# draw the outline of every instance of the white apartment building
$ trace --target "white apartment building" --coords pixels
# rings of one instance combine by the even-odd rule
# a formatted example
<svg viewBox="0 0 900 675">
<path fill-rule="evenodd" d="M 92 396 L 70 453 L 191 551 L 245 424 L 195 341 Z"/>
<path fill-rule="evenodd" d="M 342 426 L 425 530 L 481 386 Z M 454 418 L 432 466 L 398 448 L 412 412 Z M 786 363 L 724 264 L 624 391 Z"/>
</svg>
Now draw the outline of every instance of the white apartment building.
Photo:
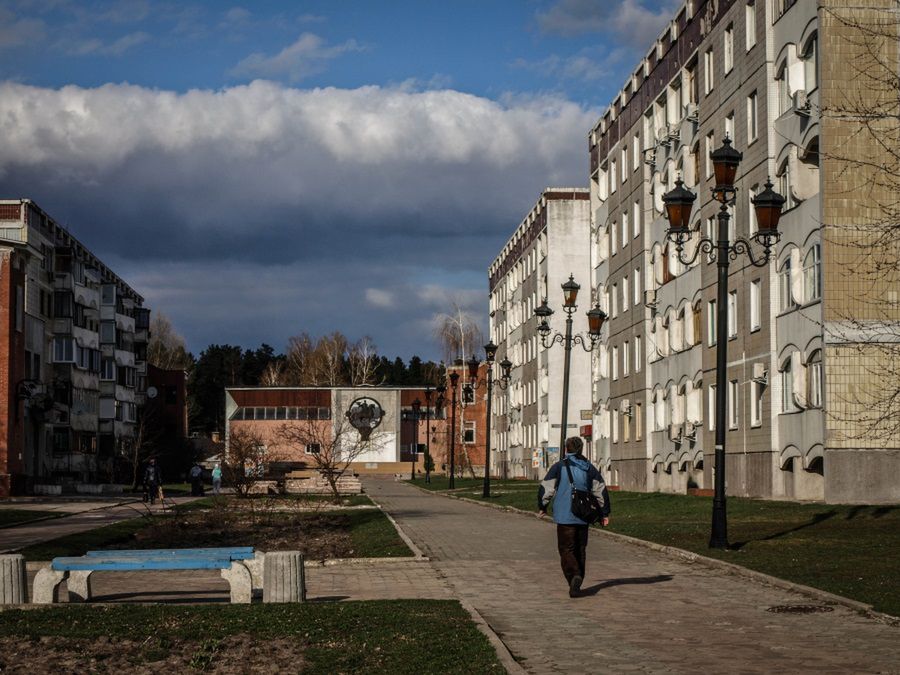
<svg viewBox="0 0 900 675">
<path fill-rule="evenodd" d="M 564 350 L 560 343 L 547 348 L 542 345 L 534 312 L 545 298 L 555 313 L 549 322 L 554 332 L 563 332 L 565 315 L 562 309 L 562 285 L 572 275 L 582 286 L 573 331 L 587 333 L 586 311 L 591 307 L 590 286 L 590 252 L 587 242 L 590 219 L 588 190 L 584 188 L 546 188 L 532 210 L 520 224 L 489 268 L 490 304 L 489 336 L 498 345 L 497 362 L 507 357 L 513 364 L 508 388 L 495 387 L 492 405 L 492 471 L 504 476 L 538 476 L 558 457 L 561 420 Z M 571 375 L 566 436 L 577 435 L 581 426 L 589 424 L 591 415 L 590 356 L 575 344 L 571 353 Z"/>
<path fill-rule="evenodd" d="M 868 377 L 860 339 L 829 328 L 830 323 L 860 315 L 866 294 L 878 291 L 854 282 L 850 250 L 826 236 L 829 229 L 860 219 L 862 187 L 848 184 L 836 159 L 820 156 L 819 148 L 848 136 L 838 123 L 822 121 L 820 111 L 856 85 L 846 62 L 850 48 L 842 40 L 848 29 L 837 15 L 855 11 L 836 1 L 688 0 L 639 63 L 590 135 L 591 284 L 609 318 L 592 367 L 594 457 L 612 483 L 629 490 L 684 492 L 687 487 L 712 487 L 715 384 L 716 267 L 702 251 L 691 265 L 683 265 L 665 239 L 666 223 L 662 198 L 679 176 L 698 197 L 692 216 L 695 235 L 685 254 L 693 254 L 700 236 L 716 237 L 711 154 L 727 135 L 743 156 L 738 173 L 731 239 L 753 237 L 756 225 L 751 201 L 770 176 L 775 190 L 787 198 L 779 228 L 783 235 L 768 266 L 754 267 L 745 254 L 735 257 L 730 266 L 726 483 L 729 495 L 843 501 L 891 501 L 900 497 L 896 476 L 900 463 L 900 439 L 864 437 L 852 424 L 848 392 Z M 871 142 L 857 153 L 878 153 Z M 832 49 L 819 51 L 824 35 Z"/>
</svg>

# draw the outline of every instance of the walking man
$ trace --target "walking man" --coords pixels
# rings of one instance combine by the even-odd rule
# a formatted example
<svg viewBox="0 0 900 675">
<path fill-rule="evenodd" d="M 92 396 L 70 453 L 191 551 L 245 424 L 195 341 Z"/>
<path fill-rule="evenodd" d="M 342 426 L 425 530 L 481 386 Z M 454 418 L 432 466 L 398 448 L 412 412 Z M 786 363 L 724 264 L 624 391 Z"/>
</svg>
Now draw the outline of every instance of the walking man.
<svg viewBox="0 0 900 675">
<path fill-rule="evenodd" d="M 569 587 L 569 597 L 578 597 L 585 574 L 586 552 L 589 524 L 573 515 L 571 507 L 572 499 L 572 485 L 570 478 L 574 481 L 576 489 L 592 492 L 599 502 L 602 510 L 601 524 L 605 527 L 609 524 L 610 504 L 607 488 L 600 473 L 582 454 L 583 442 L 580 437 L 570 437 L 565 442 L 565 457 L 551 467 L 540 486 L 538 496 L 538 516 L 542 518 L 547 515 L 547 509 L 552 499 L 554 520 L 557 524 L 557 540 L 562 570 Z"/>
<path fill-rule="evenodd" d="M 161 483 L 161 474 L 159 468 L 156 463 L 155 459 L 151 458 L 144 472 L 144 485 L 151 505 L 154 504 L 156 499 L 159 495 Z"/>
</svg>

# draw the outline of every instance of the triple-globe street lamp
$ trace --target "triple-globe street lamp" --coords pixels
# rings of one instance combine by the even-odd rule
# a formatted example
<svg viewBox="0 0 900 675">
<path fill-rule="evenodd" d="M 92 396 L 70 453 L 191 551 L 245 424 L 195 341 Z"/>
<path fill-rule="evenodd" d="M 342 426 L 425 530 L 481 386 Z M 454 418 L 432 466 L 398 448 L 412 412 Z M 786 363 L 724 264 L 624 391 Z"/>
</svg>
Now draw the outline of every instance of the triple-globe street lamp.
<svg viewBox="0 0 900 675">
<path fill-rule="evenodd" d="M 431 483 L 430 472 L 432 462 L 430 451 L 430 444 L 431 438 L 430 427 L 432 402 L 432 398 L 436 390 L 438 395 L 434 403 L 436 411 L 444 406 L 444 394 L 446 387 L 442 384 L 438 385 L 436 389 L 432 389 L 429 383 L 424 391 L 425 403 L 426 435 L 425 466 L 425 483 Z M 416 417 L 417 426 L 419 418 L 417 412 Z M 416 441 L 418 437 L 418 430 L 416 430 Z"/>
<path fill-rule="evenodd" d="M 455 489 L 455 458 L 456 424 L 457 393 L 458 387 L 459 373 L 455 371 L 451 371 L 448 376 L 450 381 L 451 390 L 451 416 L 450 439 L 450 460 L 449 489 Z"/>
<path fill-rule="evenodd" d="M 666 239 L 674 244 L 678 260 L 686 266 L 692 265 L 702 250 L 717 263 L 716 356 L 715 439 L 714 494 L 710 548 L 728 548 L 725 484 L 725 454 L 726 432 L 728 310 L 727 306 L 729 263 L 743 253 L 755 267 L 767 265 L 772 249 L 781 239 L 777 227 L 785 198 L 772 190 L 770 179 L 765 184 L 765 190 L 752 200 L 755 209 L 758 228 L 750 240 L 736 237 L 732 244 L 729 240 L 729 207 L 734 205 L 737 189 L 734 184 L 737 170 L 743 154 L 731 147 L 731 140 L 726 136 L 721 147 L 710 154 L 714 169 L 716 183 L 712 190 L 713 198 L 721 203 L 717 217 L 718 223 L 717 239 L 700 237 L 692 254 L 685 257 L 684 247 L 693 237 L 690 222 L 691 211 L 697 195 L 683 187 L 683 182 L 680 178 L 676 181 L 675 188 L 663 196 L 669 227 L 666 232 Z M 763 247 L 762 254 L 754 254 L 751 241 Z"/>
<path fill-rule="evenodd" d="M 510 373 L 512 365 L 508 358 L 504 358 L 499 364 L 502 376 L 498 379 L 493 379 L 493 367 L 498 346 L 491 341 L 484 346 L 487 368 L 485 380 L 479 381 L 478 374 L 480 364 L 479 360 L 473 355 L 467 363 L 469 379 L 468 387 L 473 392 L 482 384 L 486 384 L 487 390 L 486 419 L 485 428 L 485 463 L 483 485 L 483 498 L 490 498 L 491 419 L 492 415 L 492 398 L 493 388 L 495 384 L 503 389 L 507 389 L 510 379 Z"/>
<path fill-rule="evenodd" d="M 418 456 L 418 430 L 421 407 L 421 402 L 418 397 L 412 402 L 411 406 L 413 414 L 414 430 L 414 439 L 411 463 L 411 481 L 414 481 L 415 475 L 415 467 Z M 427 463 L 427 454 L 426 456 L 426 465 Z M 426 478 L 426 482 L 428 482 L 427 477 Z"/>
<path fill-rule="evenodd" d="M 600 339 L 602 326 L 607 316 L 598 303 L 586 313 L 588 318 L 588 331 L 587 336 L 580 334 L 572 335 L 573 315 L 577 309 L 576 300 L 580 285 L 574 281 L 574 277 L 570 274 L 569 280 L 562 285 L 564 298 L 563 309 L 566 314 L 566 325 L 565 334 L 557 333 L 551 336 L 551 329 L 548 321 L 554 312 L 547 304 L 547 298 L 544 298 L 542 304 L 535 309 L 535 315 L 540 321 L 538 328 L 542 344 L 546 349 L 556 343 L 563 344 L 565 352 L 563 379 L 559 450 L 560 458 L 564 457 L 565 442 L 567 434 L 567 422 L 571 351 L 573 343 L 578 344 L 588 353 L 594 350 Z"/>
</svg>

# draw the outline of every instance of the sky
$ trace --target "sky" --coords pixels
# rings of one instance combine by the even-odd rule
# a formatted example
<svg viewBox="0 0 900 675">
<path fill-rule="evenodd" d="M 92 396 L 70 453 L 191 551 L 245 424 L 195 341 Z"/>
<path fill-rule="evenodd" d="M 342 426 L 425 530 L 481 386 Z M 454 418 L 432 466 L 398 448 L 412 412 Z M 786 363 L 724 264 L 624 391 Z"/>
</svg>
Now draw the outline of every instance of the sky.
<svg viewBox="0 0 900 675">
<path fill-rule="evenodd" d="M 676 0 L 357 0 L 220 2 L 0 0 L 0 198 L 32 198 L 143 296 L 146 305 L 167 315 L 195 355 L 211 343 L 284 349 L 291 335 L 342 332 L 352 341 L 368 335 L 385 356 L 440 358 L 434 323 L 457 304 L 487 329 L 487 267 L 547 186 L 588 185 L 587 134 L 679 4 Z"/>
</svg>

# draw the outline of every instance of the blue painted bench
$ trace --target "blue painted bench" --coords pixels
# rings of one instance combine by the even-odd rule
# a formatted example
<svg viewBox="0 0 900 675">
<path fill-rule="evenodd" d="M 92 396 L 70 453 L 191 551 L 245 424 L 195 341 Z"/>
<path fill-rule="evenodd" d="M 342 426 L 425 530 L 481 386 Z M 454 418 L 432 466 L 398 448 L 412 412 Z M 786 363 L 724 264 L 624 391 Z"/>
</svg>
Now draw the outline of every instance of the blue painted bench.
<svg viewBox="0 0 900 675">
<path fill-rule="evenodd" d="M 219 548 L 90 551 L 83 556 L 54 558 L 49 567 L 39 571 L 34 581 L 33 603 L 48 604 L 58 601 L 58 589 L 61 582 L 66 579 L 70 602 L 85 602 L 91 599 L 90 577 L 93 572 L 106 571 L 192 570 L 203 569 L 219 569 L 223 578 L 229 582 L 231 603 L 250 603 L 255 592 L 260 593 L 262 589 L 262 572 L 264 553 L 254 551 L 252 547 L 223 547 Z"/>
</svg>

